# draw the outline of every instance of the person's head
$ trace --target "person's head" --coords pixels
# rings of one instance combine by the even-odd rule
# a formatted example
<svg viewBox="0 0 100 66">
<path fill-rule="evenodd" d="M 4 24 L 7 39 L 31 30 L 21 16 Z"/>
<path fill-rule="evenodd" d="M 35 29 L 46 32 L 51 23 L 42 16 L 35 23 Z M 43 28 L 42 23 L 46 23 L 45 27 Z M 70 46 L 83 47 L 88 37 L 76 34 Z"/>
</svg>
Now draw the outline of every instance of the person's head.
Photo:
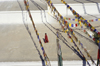
<svg viewBox="0 0 100 66">
<path fill-rule="evenodd" d="M 46 32 L 45 35 L 47 34 Z"/>
</svg>

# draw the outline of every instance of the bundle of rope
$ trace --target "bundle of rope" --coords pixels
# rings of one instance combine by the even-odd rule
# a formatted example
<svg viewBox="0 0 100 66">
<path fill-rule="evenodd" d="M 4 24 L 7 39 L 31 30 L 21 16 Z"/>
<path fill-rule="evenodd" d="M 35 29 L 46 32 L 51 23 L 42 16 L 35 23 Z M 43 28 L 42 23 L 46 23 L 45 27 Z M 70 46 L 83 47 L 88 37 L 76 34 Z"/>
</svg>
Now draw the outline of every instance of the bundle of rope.
<svg viewBox="0 0 100 66">
<path fill-rule="evenodd" d="M 79 51 L 77 51 L 77 49 L 74 48 L 73 46 L 70 45 L 70 46 L 66 42 L 68 42 L 60 33 L 61 37 L 57 37 L 64 42 L 63 43 L 65 43 L 71 50 L 74 51 L 75 54 L 77 54 L 81 59 L 84 60 L 84 57 L 80 53 Z M 42 15 L 42 10 L 41 9 L 43 9 L 44 13 L 45 14 L 45 12 L 44 9 L 40 6 L 35 1 L 31 0 L 35 6 L 37 6 L 38 9 L 41 10 L 41 15 Z M 56 35 L 56 34 L 43 22 L 43 20 L 42 21 L 43 23 L 45 24 L 46 27 L 49 28 Z M 85 63 L 83 63 L 83 66 L 87 65 Z M 91 65 L 89 63 L 88 61 L 87 62 L 89 66 Z M 56 28 L 53 27 L 55 30 L 58 30 Z M 45 15 L 45 18 L 46 18 L 46 15 Z M 85 61 L 82 61 L 85 62 Z M 46 21 L 48 23 L 48 22 Z M 42 18 L 43 19 L 43 18 Z M 49 25 L 50 25 L 50 24 Z"/>
<path fill-rule="evenodd" d="M 50 1 L 52 0 L 46 0 L 48 4 L 50 7 L 51 8 L 56 11 L 54 12 L 57 12 L 58 16 L 60 16 L 59 19 L 60 17 L 62 22 L 59 21 L 60 25 L 63 27 L 62 23 L 66 26 L 68 31 L 66 31 L 68 35 L 74 44 L 76 48 L 77 46 L 77 48 L 80 53 L 83 53 L 79 50 L 79 49 L 75 42 L 72 38 L 73 36 L 77 42 L 78 40 L 73 32 L 73 30 L 69 27 L 68 26 L 67 21 L 66 23 L 63 17 L 64 16 L 61 16 L 60 14 L 53 5 L 54 4 Z M 88 56 L 89 58 L 90 56 L 91 61 L 96 65 L 92 58 L 89 54 L 88 52 L 87 54 L 87 50 L 81 45 L 84 49 Z M 70 33 L 72 36 L 72 37 L 68 34 Z M 83 44 L 80 42 L 79 40 L 79 44 Z M 84 55 L 82 54 L 83 56 L 84 58 Z M 64 28 L 63 29 L 64 31 Z M 87 61 L 87 60 L 86 59 L 86 61 Z"/>
<path fill-rule="evenodd" d="M 45 63 L 44 62 L 43 66 L 47 65 L 45 66 L 51 66 L 49 59 L 45 51 L 42 43 L 40 37 L 39 39 L 39 34 L 36 28 L 32 17 L 30 12 L 28 0 L 27 1 L 25 0 L 24 1 L 26 8 L 27 12 L 28 11 L 30 19 L 31 19 L 33 27 L 35 31 L 39 42 L 42 50 L 43 52 L 44 59 Z"/>
<path fill-rule="evenodd" d="M 42 62 L 42 66 L 45 66 L 45 63 L 43 58 L 35 42 L 30 31 L 28 27 L 29 26 L 25 24 L 25 19 L 22 7 L 19 2 L 18 0 L 17 1 L 22 11 L 22 16 L 24 25 L 28 32 L 32 40 L 37 51 L 39 55 Z"/>
<path fill-rule="evenodd" d="M 91 25 L 88 21 L 88 20 L 85 19 L 81 16 L 73 9 L 71 8 L 73 7 L 71 7 L 63 0 L 60 1 L 65 4 L 67 7 L 67 8 L 71 9 L 70 10 L 73 14 L 79 21 L 80 19 L 82 23 L 89 29 L 93 32 L 95 36 L 94 36 L 93 40 L 97 43 L 99 43 L 99 39 L 96 38 L 100 38 L 100 32 Z"/>
</svg>

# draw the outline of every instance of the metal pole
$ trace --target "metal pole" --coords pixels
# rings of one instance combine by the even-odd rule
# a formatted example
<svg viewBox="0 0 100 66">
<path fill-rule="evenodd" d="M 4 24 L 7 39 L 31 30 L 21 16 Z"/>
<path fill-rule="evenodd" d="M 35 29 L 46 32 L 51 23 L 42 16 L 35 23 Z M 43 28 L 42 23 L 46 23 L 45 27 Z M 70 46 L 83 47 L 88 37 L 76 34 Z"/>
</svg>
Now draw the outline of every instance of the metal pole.
<svg viewBox="0 0 100 66">
<path fill-rule="evenodd" d="M 57 30 L 57 50 L 58 62 L 58 66 L 63 66 L 62 61 L 62 56 L 61 47 L 59 43 L 59 32 Z"/>
</svg>

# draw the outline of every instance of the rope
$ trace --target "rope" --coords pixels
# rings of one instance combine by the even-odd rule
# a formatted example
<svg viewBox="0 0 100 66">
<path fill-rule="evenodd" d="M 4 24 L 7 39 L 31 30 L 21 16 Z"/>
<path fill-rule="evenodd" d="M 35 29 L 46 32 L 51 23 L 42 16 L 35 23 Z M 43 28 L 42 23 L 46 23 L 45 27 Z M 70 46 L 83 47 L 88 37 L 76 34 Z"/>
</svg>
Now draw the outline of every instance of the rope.
<svg viewBox="0 0 100 66">
<path fill-rule="evenodd" d="M 89 40 L 89 41 L 94 43 L 92 40 L 89 39 L 86 37 L 77 32 L 77 31 L 73 30 L 76 33 L 82 37 L 86 38 L 87 40 Z M 53 27 L 50 23 L 47 22 L 54 29 L 56 30 L 56 28 Z M 85 28 L 84 29 L 83 28 L 81 28 L 83 31 L 86 31 Z M 50 15 L 50 16 L 56 20 L 56 18 Z M 60 31 L 60 32 L 63 32 L 63 31 Z M 90 38 L 91 38 L 91 35 Z M 87 32 L 86 32 L 87 33 Z M 97 44 L 96 45 L 97 45 Z"/>
<path fill-rule="evenodd" d="M 50 63 L 49 59 L 46 53 L 45 52 L 45 51 L 40 38 L 39 39 L 39 34 L 36 28 L 33 20 L 29 9 L 29 5 L 28 4 L 27 5 L 28 1 L 26 3 L 26 0 L 24 0 L 24 1 L 26 8 L 27 12 L 28 11 L 30 19 L 31 19 L 33 26 L 37 36 L 39 42 L 42 50 L 43 51 L 43 55 L 45 59 L 45 65 L 48 66 L 46 65 L 51 66 Z"/>
<path fill-rule="evenodd" d="M 71 24 L 73 23 L 68 23 L 69 27 L 77 27 L 82 24 L 80 23 L 82 22 L 77 22 L 79 23 Z M 57 16 L 55 16 L 56 18 L 54 19 L 58 19 Z M 53 16 L 49 14 L 49 15 L 53 17 Z M 69 20 L 66 18 L 65 18 L 65 19 Z"/>
<path fill-rule="evenodd" d="M 75 42 L 73 42 L 80 52 L 81 53 L 82 53 L 79 49 L 77 45 L 76 46 Z"/>
<path fill-rule="evenodd" d="M 82 21 L 82 23 L 94 33 L 96 33 L 94 34 L 98 37 L 100 37 L 100 32 L 96 31 L 98 30 L 96 29 L 85 19 L 81 16 L 74 10 L 64 1 L 62 0 L 60 1 L 65 4 L 67 7 L 68 8 L 71 10 L 74 16 Z M 98 42 L 100 41 L 95 38 L 93 38 L 94 41 L 98 43 L 100 43 Z"/>
<path fill-rule="evenodd" d="M 89 37 L 90 38 L 94 39 L 94 37 L 93 37 L 87 32 L 85 28 L 84 29 L 82 25 L 80 25 L 82 30 L 83 30 L 83 32 L 87 34 Z M 57 17 L 55 18 L 54 17 L 50 15 L 52 17 L 55 19 L 58 19 Z M 96 45 L 98 46 L 97 42 Z M 68 26 L 70 27 L 69 24 Z M 59 21 L 60 20 L 58 20 L 58 21 Z M 80 23 L 80 22 L 79 21 L 79 23 Z M 64 27 L 63 26 L 63 28 L 64 28 Z M 75 32 L 75 31 L 74 30 L 74 32 Z"/>
<path fill-rule="evenodd" d="M 94 37 L 93 37 L 83 28 L 84 27 L 80 25 L 83 31 L 84 32 L 91 38 L 95 41 Z M 82 2 L 75 0 L 74 1 L 84 4 Z M 97 43 L 99 42 L 97 41 L 96 40 L 96 45 L 99 45 Z M 98 21 L 98 19 L 97 19 L 94 21 Z M 93 20 L 92 21 L 93 23 Z M 89 22 L 89 21 L 88 20 L 88 22 Z M 85 25 L 86 25 L 86 24 L 85 23 Z"/>
<path fill-rule="evenodd" d="M 67 23 L 65 21 L 63 17 L 63 16 L 60 15 L 60 14 L 53 5 L 53 3 L 49 0 L 47 2 L 50 7 L 54 10 L 56 10 L 54 11 L 58 13 L 58 16 L 60 16 L 61 20 L 64 20 L 62 21 L 63 23 L 68 29 L 72 36 L 71 38 L 71 36 L 67 33 L 70 38 L 79 51 L 80 51 L 78 47 L 75 42 L 72 38 L 73 37 L 75 38 L 75 40 L 79 42 L 80 45 L 81 43 L 81 48 L 82 46 L 85 51 L 90 58 L 93 63 L 95 64 L 93 60 L 89 54 L 90 53 L 87 53 L 87 51 L 83 46 L 82 43 L 78 40 L 73 32 L 74 31 L 70 28 L 69 28 Z M 65 25 L 66 23 L 67 25 L 67 26 Z M 55 14 L 55 13 L 54 12 L 54 14 Z M 80 52 L 80 53 L 81 53 L 82 52 Z M 84 55 L 83 54 L 83 56 L 84 56 Z M 87 60 L 86 59 L 86 61 L 87 61 Z"/>
<path fill-rule="evenodd" d="M 60 40 L 62 40 L 64 44 L 65 43 L 70 49 L 73 50 L 75 54 L 77 54 L 80 58 L 83 59 L 83 57 L 79 53 L 73 46 L 70 47 L 66 42 L 68 42 L 60 33 L 61 36 L 63 39 L 59 38 Z M 41 9 L 39 8 L 40 6 L 38 4 L 31 0 L 32 2 L 38 5 L 37 8 L 40 10 L 43 8 L 41 7 Z M 46 25 L 46 27 L 48 27 L 55 34 L 49 27 L 42 21 Z M 43 9 L 44 13 L 46 12 Z M 46 17 L 46 14 L 45 17 Z M 41 12 L 41 13 L 43 13 Z M 65 39 L 63 40 L 63 39 Z M 65 41 L 67 41 L 65 42 Z M 36 6 L 36 5 L 35 5 Z M 38 6 L 39 6 L 39 7 Z"/>
<path fill-rule="evenodd" d="M 30 31 L 28 27 L 29 26 L 25 24 L 25 20 L 22 7 L 19 2 L 18 0 L 17 1 L 18 3 L 22 12 L 22 19 L 25 27 L 29 34 L 34 45 L 39 55 L 42 62 L 42 66 L 45 66 L 45 63 L 41 54 L 34 40 Z"/>
</svg>

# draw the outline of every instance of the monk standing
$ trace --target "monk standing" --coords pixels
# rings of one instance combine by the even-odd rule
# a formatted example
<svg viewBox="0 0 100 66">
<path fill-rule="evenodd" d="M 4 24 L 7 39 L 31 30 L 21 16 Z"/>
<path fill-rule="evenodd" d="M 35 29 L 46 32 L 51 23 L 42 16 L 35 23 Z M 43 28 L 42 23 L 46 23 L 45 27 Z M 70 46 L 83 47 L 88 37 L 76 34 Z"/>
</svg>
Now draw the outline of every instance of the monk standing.
<svg viewBox="0 0 100 66">
<path fill-rule="evenodd" d="M 48 43 L 49 42 L 48 39 L 46 32 L 45 34 L 45 39 L 43 39 L 45 43 Z"/>
</svg>

